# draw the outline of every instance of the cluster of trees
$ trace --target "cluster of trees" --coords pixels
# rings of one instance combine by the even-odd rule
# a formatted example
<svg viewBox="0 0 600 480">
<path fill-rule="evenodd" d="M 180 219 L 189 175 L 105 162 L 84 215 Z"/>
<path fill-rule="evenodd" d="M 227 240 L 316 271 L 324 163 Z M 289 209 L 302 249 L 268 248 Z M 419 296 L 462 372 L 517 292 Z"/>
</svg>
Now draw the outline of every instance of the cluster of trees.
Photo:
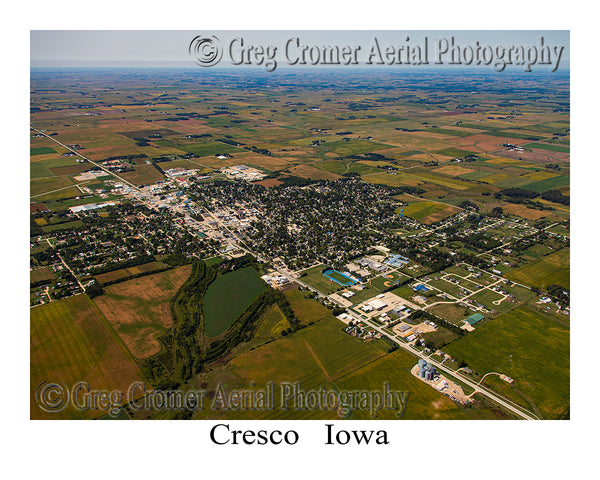
<svg viewBox="0 0 600 480">
<path fill-rule="evenodd" d="M 217 139 L 219 142 L 234 146 L 243 146 L 244 144 L 237 141 L 226 138 Z"/>
<path fill-rule="evenodd" d="M 559 302 L 568 305 L 570 302 L 570 295 L 568 290 L 561 286 L 557 284 L 552 284 L 547 288 L 547 292 L 550 297 Z"/>
<path fill-rule="evenodd" d="M 271 305 L 276 304 L 285 316 L 290 325 L 289 332 L 303 327 L 298 320 L 284 295 L 280 292 L 268 287 L 246 309 L 221 338 L 207 343 L 204 334 L 204 309 L 203 298 L 208 287 L 217 277 L 217 268 L 207 266 L 205 262 L 195 259 L 192 264 L 192 273 L 172 299 L 170 304 L 174 325 L 160 340 L 164 351 L 144 361 L 141 366 L 145 375 L 154 386 L 167 385 L 181 385 L 188 381 L 191 377 L 204 369 L 205 365 L 221 358 L 241 343 L 251 339 L 262 316 Z M 254 261 L 253 257 L 247 256 L 221 263 L 221 267 L 240 268 Z"/>
<path fill-rule="evenodd" d="M 160 340 L 164 348 L 163 352 L 152 357 L 142 363 L 142 370 L 151 383 L 155 385 L 164 380 L 170 380 L 180 383 L 185 383 L 193 375 L 201 371 L 204 365 L 204 356 L 200 347 L 203 305 L 203 297 L 208 286 L 216 277 L 216 270 L 207 267 L 203 261 L 195 260 L 192 267 L 192 272 L 190 276 L 171 300 L 170 306 L 174 325 Z"/>
<path fill-rule="evenodd" d="M 561 168 L 559 164 L 548 163 L 544 165 L 545 168 L 550 170 L 559 171 L 561 170 Z"/>
<path fill-rule="evenodd" d="M 546 200 L 556 203 L 559 203 L 565 205 L 570 205 L 570 197 L 562 195 L 561 191 L 555 190 L 549 190 L 542 193 L 541 197 Z"/>
<path fill-rule="evenodd" d="M 261 148 L 257 148 L 256 146 L 252 146 L 250 147 L 244 147 L 244 149 L 257 153 L 262 155 L 271 156 L 271 152 L 267 149 Z"/>
<path fill-rule="evenodd" d="M 496 193 L 495 197 L 499 199 L 504 198 L 512 203 L 520 204 L 524 204 L 540 210 L 554 210 L 554 208 L 537 201 L 533 201 L 531 200 L 541 195 L 542 198 L 553 202 L 569 205 L 570 203 L 570 198 L 561 194 L 558 190 L 550 190 L 546 191 L 541 194 L 535 191 L 518 188 L 508 188 Z"/>
<path fill-rule="evenodd" d="M 103 266 L 94 268 L 90 273 L 94 275 L 111 272 L 122 268 L 126 268 L 135 266 L 155 261 L 155 257 L 153 255 L 143 254 L 128 260 L 120 262 L 114 262 L 103 265 Z"/>
<path fill-rule="evenodd" d="M 166 263 L 172 266 L 180 266 L 189 263 L 189 260 L 187 256 L 180 252 L 175 252 L 167 255 L 163 260 Z"/>
<path fill-rule="evenodd" d="M 503 196 L 514 198 L 521 198 L 532 199 L 538 197 L 539 193 L 534 191 L 518 188 L 508 188 L 502 190 L 498 193 Z"/>
</svg>

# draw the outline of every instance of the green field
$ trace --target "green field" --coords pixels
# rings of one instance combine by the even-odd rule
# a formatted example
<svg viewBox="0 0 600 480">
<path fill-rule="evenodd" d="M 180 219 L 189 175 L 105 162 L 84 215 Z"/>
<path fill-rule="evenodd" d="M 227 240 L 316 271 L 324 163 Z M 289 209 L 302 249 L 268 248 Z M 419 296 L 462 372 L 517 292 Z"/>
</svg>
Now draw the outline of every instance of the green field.
<svg viewBox="0 0 600 480">
<path fill-rule="evenodd" d="M 305 292 L 295 289 L 285 292 L 285 296 L 295 315 L 301 323 L 306 324 L 318 321 L 324 318 L 333 318 L 331 311 L 323 305 L 313 300 L 304 297 Z"/>
<path fill-rule="evenodd" d="M 303 272 L 301 279 L 302 282 L 306 283 L 315 288 L 324 294 L 330 294 L 344 287 L 323 275 L 322 270 L 326 268 L 324 265 L 318 265 Z"/>
<path fill-rule="evenodd" d="M 533 182 L 533 183 L 528 184 L 526 188 L 537 192 L 543 192 L 547 190 L 556 189 L 570 185 L 570 177 L 565 175 L 561 175 L 555 177 Z"/>
<path fill-rule="evenodd" d="M 485 419 L 508 418 L 497 409 L 493 409 L 480 405 L 476 408 L 460 406 L 430 386 L 413 376 L 410 372 L 411 368 L 417 363 L 417 359 L 408 353 L 398 349 L 394 352 L 370 363 L 334 382 L 338 390 L 380 390 L 385 382 L 389 382 L 390 389 L 409 392 L 406 408 L 401 418 L 413 420 L 422 419 Z M 380 410 L 377 419 L 398 419 L 394 410 Z M 357 411 L 353 412 L 349 419 L 371 419 L 369 412 Z"/>
<path fill-rule="evenodd" d="M 324 143 L 319 147 L 329 151 L 334 152 L 342 156 L 354 155 L 371 152 L 384 148 L 390 148 L 386 145 L 380 144 L 366 140 L 352 139 L 348 141 L 342 140 Z"/>
<path fill-rule="evenodd" d="M 204 297 L 204 309 L 205 331 L 207 337 L 217 337 L 231 326 L 234 322 L 265 288 L 264 283 L 253 268 L 246 267 L 217 277 L 209 286 Z"/>
<path fill-rule="evenodd" d="M 78 381 L 86 381 L 92 389 L 118 390 L 125 393 L 133 382 L 143 380 L 142 374 L 128 352 L 108 325 L 100 312 L 86 295 L 77 295 L 64 300 L 57 301 L 30 309 L 30 356 L 31 418 L 66 418 L 70 419 L 95 418 L 104 413 L 97 410 L 80 411 L 69 405 L 59 413 L 46 413 L 40 409 L 35 400 L 36 388 L 43 382 L 62 382 L 70 389 Z"/>
<path fill-rule="evenodd" d="M 433 153 L 435 153 L 441 155 L 454 157 L 457 158 L 461 158 L 467 155 L 475 152 L 468 151 L 455 148 L 446 148 L 448 149 L 439 150 Z"/>
<path fill-rule="evenodd" d="M 424 218 L 428 216 L 446 209 L 448 206 L 440 203 L 427 201 L 418 202 L 412 203 L 405 207 L 403 207 L 403 215 L 418 220 Z M 395 212 L 400 214 L 400 208 Z"/>
<path fill-rule="evenodd" d="M 445 347 L 445 351 L 456 358 L 464 359 L 470 367 L 482 375 L 489 372 L 503 373 L 515 379 L 513 384 L 504 383 L 501 394 L 510 395 L 510 399 L 529 409 L 538 410 L 543 418 L 559 418 L 568 410 L 569 401 L 569 329 L 553 320 L 532 310 L 525 305 L 480 326 L 474 331 Z"/>
<path fill-rule="evenodd" d="M 566 248 L 559 251 L 541 258 L 534 262 L 509 271 L 504 275 L 508 278 L 526 285 L 541 288 L 556 284 L 568 289 L 570 288 L 570 249 Z"/>
<path fill-rule="evenodd" d="M 30 155 L 32 156 L 45 154 L 58 153 L 53 148 L 49 147 L 37 147 L 33 148 L 30 148 Z"/>
<path fill-rule="evenodd" d="M 281 399 L 279 385 L 284 382 L 298 382 L 302 390 L 318 389 L 323 388 L 330 389 L 337 379 L 383 356 L 389 347 L 385 342 L 378 340 L 366 342 L 348 335 L 343 331 L 344 324 L 333 318 L 326 318 L 315 324 L 285 337 L 280 336 L 277 340 L 258 347 L 251 351 L 234 357 L 224 369 L 215 371 L 206 376 L 210 389 L 214 382 L 226 380 L 229 388 L 248 388 L 249 383 L 260 389 L 269 382 L 275 382 L 275 409 L 271 411 L 210 412 L 211 418 L 227 417 L 261 419 L 333 419 L 338 418 L 335 410 L 318 410 L 313 411 L 297 409 L 290 403 L 287 410 L 280 409 Z"/>
<path fill-rule="evenodd" d="M 198 157 L 210 156 L 222 153 L 242 152 L 243 150 L 234 146 L 219 142 L 212 141 L 193 143 L 185 144 L 187 143 L 177 143 L 167 140 L 160 140 L 155 142 L 159 145 L 166 147 L 173 147 L 186 152 L 191 153 Z"/>
<path fill-rule="evenodd" d="M 569 153 L 570 151 L 570 146 L 555 145 L 539 143 L 530 143 L 523 146 L 526 148 L 537 149 L 541 149 L 554 152 Z"/>
<path fill-rule="evenodd" d="M 280 336 L 282 331 L 288 328 L 290 325 L 280 308 L 276 305 L 271 305 L 265 313 L 253 337 L 264 338 L 276 338 Z"/>
<path fill-rule="evenodd" d="M 74 185 L 73 181 L 68 177 L 51 177 L 47 178 L 31 179 L 30 182 L 30 196 L 37 196 L 55 190 Z"/>
<path fill-rule="evenodd" d="M 42 226 L 41 228 L 44 233 L 49 233 L 62 230 L 69 229 L 76 229 L 83 226 L 83 222 L 80 220 L 76 220 L 72 221 L 53 225 Z"/>
</svg>

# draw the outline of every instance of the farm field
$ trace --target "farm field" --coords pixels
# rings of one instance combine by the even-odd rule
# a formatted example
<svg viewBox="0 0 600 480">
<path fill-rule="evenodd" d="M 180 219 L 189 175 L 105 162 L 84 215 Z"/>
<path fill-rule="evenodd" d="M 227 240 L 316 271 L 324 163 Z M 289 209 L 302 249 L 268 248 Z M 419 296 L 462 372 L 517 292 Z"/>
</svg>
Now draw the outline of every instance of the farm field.
<svg viewBox="0 0 600 480">
<path fill-rule="evenodd" d="M 281 336 L 281 332 L 290 326 L 288 321 L 277 305 L 271 305 L 263 317 L 254 335 L 257 338 L 277 338 Z"/>
<path fill-rule="evenodd" d="M 133 172 L 124 172 L 119 175 L 126 180 L 127 180 L 136 185 L 142 185 L 151 184 L 164 179 L 164 177 L 154 166 L 146 164 L 141 165 L 136 165 Z"/>
<path fill-rule="evenodd" d="M 262 388 L 269 382 L 275 382 L 275 409 L 271 411 L 210 412 L 210 418 L 230 418 L 245 419 L 249 418 L 268 419 L 333 419 L 338 418 L 337 412 L 330 410 L 295 410 L 290 402 L 288 410 L 280 409 L 281 401 L 279 385 L 285 382 L 298 382 L 303 390 L 326 388 L 331 389 L 336 379 L 363 366 L 385 355 L 388 345 L 382 341 L 364 342 L 343 332 L 344 325 L 335 318 L 326 318 L 313 325 L 285 337 L 280 337 L 275 341 L 258 347 L 231 360 L 228 365 L 228 384 L 233 388 L 247 388 L 251 381 L 257 388 Z M 204 378 L 209 385 L 208 389 L 218 380 L 209 374 Z M 214 377 L 219 375 L 218 369 Z"/>
<path fill-rule="evenodd" d="M 204 296 L 204 311 L 205 333 L 207 337 L 216 337 L 227 330 L 234 322 L 265 288 L 264 283 L 253 268 L 246 267 L 223 275 L 219 275 L 209 286 Z"/>
<path fill-rule="evenodd" d="M 549 286 L 553 284 L 557 284 L 570 289 L 570 249 L 566 248 L 552 254 L 545 256 L 534 262 L 511 270 L 506 273 L 506 277 L 518 282 L 522 282 L 526 285 L 532 285 L 540 288 Z"/>
<path fill-rule="evenodd" d="M 316 322 L 324 318 L 332 318 L 331 310 L 317 302 L 304 297 L 304 292 L 297 289 L 293 289 L 285 292 L 285 296 L 295 315 L 302 324 L 307 324 L 311 322 Z"/>
<path fill-rule="evenodd" d="M 403 214 L 408 217 L 418 220 L 431 215 L 435 214 L 444 210 L 448 208 L 448 205 L 443 204 L 434 202 L 426 201 L 412 203 L 405 207 L 403 207 Z M 400 209 L 395 212 L 400 214 Z"/>
<path fill-rule="evenodd" d="M 342 377 L 335 382 L 336 387 L 341 390 L 372 389 L 381 389 L 384 382 L 389 382 L 390 389 L 410 392 L 404 413 L 400 418 L 408 420 L 429 419 L 486 419 L 509 418 L 509 414 L 503 412 L 495 408 L 488 408 L 482 405 L 475 407 L 461 407 L 447 397 L 413 376 L 410 372 L 411 368 L 417 363 L 415 357 L 399 349 L 392 353 L 376 360 Z M 381 410 L 377 418 L 390 420 L 398 418 L 393 410 Z M 351 414 L 350 419 L 366 420 L 371 418 L 369 412 L 355 411 Z"/>
<path fill-rule="evenodd" d="M 566 412 L 569 395 L 569 329 L 559 323 L 524 306 L 503 315 L 478 327 L 474 331 L 445 347 L 445 351 L 457 358 L 463 359 L 481 375 L 490 372 L 503 373 L 515 379 L 515 383 L 510 385 L 503 382 L 507 391 L 512 392 L 510 399 L 535 412 L 543 418 L 560 418 Z"/>
<path fill-rule="evenodd" d="M 144 380 L 140 371 L 129 353 L 109 326 L 101 313 L 87 295 L 78 295 L 63 300 L 32 308 L 30 322 L 30 362 L 31 408 L 30 413 L 32 419 L 56 418 L 81 419 L 98 417 L 101 413 L 96 410 L 80 411 L 69 405 L 59 413 L 44 413 L 36 403 L 34 395 L 37 388 L 42 382 L 63 382 L 70 390 L 78 381 L 86 381 L 92 389 L 118 390 L 125 393 L 133 382 Z"/>
<path fill-rule="evenodd" d="M 109 272 L 95 275 L 94 278 L 102 285 L 114 282 L 126 278 L 157 270 L 161 270 L 167 268 L 167 265 L 161 262 L 151 262 L 144 264 L 135 266 L 116 270 Z"/>
<path fill-rule="evenodd" d="M 459 306 L 455 304 L 439 304 L 427 309 L 430 312 L 453 324 L 458 324 L 460 325 L 462 321 L 472 314 L 473 312 L 468 309 Z"/>
<path fill-rule="evenodd" d="M 105 293 L 95 298 L 94 301 L 102 313 L 135 358 L 142 359 L 149 357 L 159 352 L 161 348 L 158 337 L 166 332 L 173 324 L 169 304 L 171 298 L 185 281 L 191 272 L 191 266 L 185 266 L 163 272 L 149 275 L 105 287 Z"/>
<path fill-rule="evenodd" d="M 167 385 L 208 390 L 211 400 L 219 384 L 228 389 L 262 387 L 268 382 L 300 382 L 302 389 L 380 389 L 387 380 L 393 388 L 410 392 L 405 419 L 481 419 L 514 418 L 511 414 L 478 393 L 472 406 L 460 405 L 409 374 L 418 358 L 359 325 L 348 326 L 333 316 L 344 311 L 367 318 L 356 306 L 388 290 L 412 302 L 410 316 L 390 312 L 393 322 L 401 318 L 413 327 L 432 317 L 420 316 L 419 308 L 457 326 L 477 310 L 486 317 L 467 333 L 440 322 L 437 329 L 423 323 L 414 348 L 441 348 L 456 358 L 444 362 L 454 370 L 466 362 L 475 381 L 492 369 L 515 377 L 513 386 L 492 375 L 484 383 L 543 418 L 560 418 L 569 408 L 569 238 L 570 207 L 561 195 L 570 195 L 570 76 L 560 72 L 548 82 L 535 75 L 463 72 L 425 75 L 417 68 L 395 76 L 390 69 L 372 69 L 359 74 L 315 69 L 259 75 L 213 68 L 195 72 L 166 69 L 135 71 L 33 69 L 30 78 L 30 279 L 32 380 L 57 373 L 69 381 L 86 374 L 102 387 L 139 377 L 157 388 Z M 339 418 L 336 411 L 207 411 L 193 415 L 198 418 Z M 266 174 L 263 179 L 225 174 L 222 169 L 238 165 L 253 167 Z M 262 292 L 268 305 L 242 326 L 239 318 Z M 176 309 L 181 328 L 174 329 L 170 301 L 182 285 L 190 285 Z M 271 272 L 289 277 L 273 279 L 281 293 L 271 297 L 259 275 Z M 382 262 L 393 253 L 409 258 L 409 265 L 381 268 L 370 260 Z M 204 257 L 215 272 L 194 261 L 199 283 L 188 282 L 191 266 L 171 267 Z M 385 334 L 394 335 L 381 310 L 370 313 Z M 107 176 L 53 139 L 115 173 Z M 354 292 L 347 300 L 323 298 L 311 289 L 326 295 Z M 174 412 L 151 412 L 143 418 L 173 418 Z M 351 269 L 362 281 L 352 286 L 343 275 Z M 546 295 L 556 296 L 562 308 L 539 300 Z M 192 169 L 184 175 L 163 174 L 170 168 Z M 89 418 L 83 413 L 64 411 L 63 418 Z M 349 419 L 369 419 L 368 413 L 353 411 Z M 478 289 L 496 282 L 503 293 Z M 300 323 L 294 323 L 282 294 Z M 422 282 L 430 291 L 412 290 Z M 377 418 L 397 418 L 384 411 Z"/>
</svg>

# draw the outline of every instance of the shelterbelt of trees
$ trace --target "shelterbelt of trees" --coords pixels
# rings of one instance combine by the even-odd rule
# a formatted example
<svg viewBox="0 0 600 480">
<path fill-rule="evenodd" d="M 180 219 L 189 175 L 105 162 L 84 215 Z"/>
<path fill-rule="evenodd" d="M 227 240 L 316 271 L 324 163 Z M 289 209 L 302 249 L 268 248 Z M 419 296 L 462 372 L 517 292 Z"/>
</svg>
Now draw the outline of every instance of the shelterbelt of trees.
<svg viewBox="0 0 600 480">
<path fill-rule="evenodd" d="M 220 359 L 238 345 L 251 339 L 262 316 L 271 305 L 275 304 L 279 307 L 294 330 L 302 327 L 292 310 L 284 295 L 267 286 L 226 331 L 224 334 L 215 339 L 207 339 L 204 333 L 204 296 L 209 286 L 217 277 L 219 270 L 226 272 L 254 265 L 255 259 L 249 255 L 208 267 L 202 260 L 193 260 L 191 275 L 172 298 L 170 305 L 174 326 L 159 339 L 162 346 L 161 352 L 141 362 L 141 369 L 150 383 L 158 389 L 170 389 L 177 388 L 186 382 L 194 375 L 204 370 L 208 364 Z"/>
</svg>

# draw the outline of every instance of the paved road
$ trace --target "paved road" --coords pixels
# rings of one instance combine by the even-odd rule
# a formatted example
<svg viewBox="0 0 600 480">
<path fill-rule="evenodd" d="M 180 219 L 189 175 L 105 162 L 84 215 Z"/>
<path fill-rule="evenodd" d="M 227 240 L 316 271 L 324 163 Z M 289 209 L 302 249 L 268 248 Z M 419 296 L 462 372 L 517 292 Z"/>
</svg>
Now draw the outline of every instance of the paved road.
<svg viewBox="0 0 600 480">
<path fill-rule="evenodd" d="M 460 374 L 414 349 L 407 344 L 401 341 L 386 332 L 378 326 L 363 318 L 358 317 L 354 312 L 348 310 L 351 316 L 356 320 L 364 322 L 372 328 L 388 338 L 405 350 L 414 355 L 425 360 L 434 365 L 437 369 L 447 373 L 451 376 L 458 378 L 464 383 L 483 395 L 494 401 L 520 417 L 529 420 L 537 419 L 533 414 L 525 413 L 522 408 L 517 408 L 486 388 L 474 383 Z M 63 144 L 40 130 L 31 127 L 32 130 L 43 135 L 82 158 L 128 185 L 138 191 L 140 191 L 136 186 L 97 163 L 84 156 L 77 151 Z M 250 250 L 247 246 L 243 247 L 244 243 L 240 238 L 220 222 L 208 209 L 204 209 L 226 230 L 239 242 L 241 249 L 257 257 L 259 261 L 266 261 L 257 254 Z M 315 292 L 321 296 L 326 297 L 322 293 L 298 279 L 278 270 L 279 274 Z M 75 276 L 82 289 L 84 287 Z"/>
<path fill-rule="evenodd" d="M 112 172 L 102 165 L 97 163 L 86 157 L 77 151 L 64 144 L 57 140 L 53 137 L 48 135 L 44 132 L 35 128 L 32 126 L 30 126 L 31 130 L 35 131 L 35 132 L 44 136 L 49 139 L 83 159 L 85 160 L 94 166 L 99 168 L 108 174 L 117 178 L 122 182 L 139 192 L 141 191 L 139 188 L 130 182 L 113 172 Z"/>
</svg>

